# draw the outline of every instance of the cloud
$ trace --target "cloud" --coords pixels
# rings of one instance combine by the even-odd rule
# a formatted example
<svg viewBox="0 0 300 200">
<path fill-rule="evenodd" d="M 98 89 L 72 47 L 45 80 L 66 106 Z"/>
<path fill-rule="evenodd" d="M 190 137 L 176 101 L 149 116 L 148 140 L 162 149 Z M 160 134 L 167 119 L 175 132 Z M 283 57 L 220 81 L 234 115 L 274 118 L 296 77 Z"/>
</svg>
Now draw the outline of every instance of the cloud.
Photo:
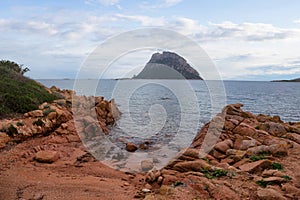
<svg viewBox="0 0 300 200">
<path fill-rule="evenodd" d="M 278 65 L 260 66 L 253 67 L 249 68 L 245 68 L 253 75 L 287 75 L 300 74 L 300 65 L 283 65 L 278 64 Z"/>
<path fill-rule="evenodd" d="M 85 3 L 90 5 L 94 5 L 95 3 L 99 3 L 105 6 L 111 6 L 118 5 L 119 1 L 120 0 L 85 0 Z"/>
<path fill-rule="evenodd" d="M 54 35 L 58 33 L 58 31 L 55 26 L 55 25 L 42 21 L 31 21 L 33 20 L 27 21 L 23 21 L 4 19 L 0 19 L 0 30 L 9 31 L 20 31 L 25 33 L 36 34 L 41 34 L 49 36 Z"/>
<path fill-rule="evenodd" d="M 162 0 L 164 1 L 154 2 L 155 1 L 147 2 L 143 2 L 140 6 L 141 8 L 148 9 L 153 9 L 166 8 L 174 6 L 178 4 L 184 0 Z"/>
<path fill-rule="evenodd" d="M 142 26 L 166 26 L 167 22 L 167 21 L 164 17 L 160 17 L 156 18 L 140 15 L 130 15 L 118 14 L 113 15 L 118 18 L 120 20 L 124 20 L 135 21 L 141 23 Z"/>
<path fill-rule="evenodd" d="M 300 23 L 300 17 L 299 19 L 292 21 L 295 23 Z"/>
<path fill-rule="evenodd" d="M 207 35 L 208 36 L 212 38 L 232 38 L 245 40 L 250 41 L 258 41 L 271 40 L 286 39 L 291 37 L 300 36 L 300 30 L 298 29 L 287 29 L 276 27 L 270 24 L 260 23 L 246 23 L 237 24 L 229 21 L 225 21 L 225 22 L 217 24 L 215 23 L 210 23 L 211 28 L 212 28 Z"/>
</svg>

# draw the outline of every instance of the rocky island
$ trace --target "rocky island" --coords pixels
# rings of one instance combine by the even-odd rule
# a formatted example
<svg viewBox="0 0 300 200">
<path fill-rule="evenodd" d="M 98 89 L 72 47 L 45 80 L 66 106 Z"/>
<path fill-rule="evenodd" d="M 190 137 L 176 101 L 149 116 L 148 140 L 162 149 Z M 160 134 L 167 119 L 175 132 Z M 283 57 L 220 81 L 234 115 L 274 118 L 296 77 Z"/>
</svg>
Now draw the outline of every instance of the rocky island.
<svg viewBox="0 0 300 200">
<path fill-rule="evenodd" d="M 135 79 L 195 79 L 202 80 L 202 79 L 199 75 L 199 74 L 194 68 L 190 66 L 184 58 L 175 53 L 165 51 L 165 52 L 153 54 L 150 60 L 139 74 L 133 77 Z"/>
</svg>

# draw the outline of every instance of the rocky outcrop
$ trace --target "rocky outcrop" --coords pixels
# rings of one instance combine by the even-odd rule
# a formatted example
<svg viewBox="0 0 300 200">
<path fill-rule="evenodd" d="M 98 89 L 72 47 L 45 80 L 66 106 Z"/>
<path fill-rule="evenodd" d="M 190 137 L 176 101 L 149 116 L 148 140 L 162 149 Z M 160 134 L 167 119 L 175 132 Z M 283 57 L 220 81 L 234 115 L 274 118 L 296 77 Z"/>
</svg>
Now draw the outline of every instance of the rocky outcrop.
<svg viewBox="0 0 300 200">
<path fill-rule="evenodd" d="M 296 199 L 300 197 L 300 176 L 300 166 L 294 162 L 300 160 L 300 144 L 298 139 L 300 128 L 300 122 L 286 122 L 281 121 L 279 116 L 255 115 L 240 108 L 244 105 L 238 103 L 226 106 L 221 113 L 204 126 L 196 136 L 191 146 L 180 153 L 177 158 L 168 164 L 161 172 L 161 176 L 164 180 L 159 184 L 156 182 L 147 182 L 154 187 L 161 188 L 161 184 L 179 192 L 176 187 L 179 183 L 185 186 L 185 192 L 180 192 L 182 196 L 188 196 L 187 191 L 192 192 L 194 196 L 201 195 L 201 198 L 222 199 Z M 205 146 L 204 142 L 212 147 L 207 155 L 201 153 L 200 149 Z M 215 137 L 218 137 L 216 144 L 211 144 L 207 138 L 213 137 L 207 133 L 211 131 Z M 221 126 L 216 126 L 216 122 L 220 122 L 223 117 L 225 123 Z M 286 186 L 292 188 L 288 193 Z M 146 176 L 146 180 L 154 180 Z M 173 194 L 168 197 L 173 198 Z M 158 194 L 154 197 L 159 198 Z"/>
<path fill-rule="evenodd" d="M 150 60 L 139 74 L 132 78 L 139 79 L 198 79 L 202 80 L 202 79 L 197 71 L 189 65 L 185 59 L 177 54 L 172 52 L 164 52 L 162 53 L 157 53 L 153 54 Z"/>
<path fill-rule="evenodd" d="M 71 131 L 75 130 L 74 124 L 68 128 L 69 121 L 73 121 L 73 110 L 78 108 L 85 110 L 82 114 L 81 118 L 82 126 L 76 127 L 78 132 L 83 136 L 89 137 L 96 132 L 94 131 L 103 132 L 108 135 L 109 127 L 114 125 L 116 118 L 119 118 L 120 113 L 115 104 L 114 100 L 108 101 L 101 97 L 94 97 L 76 96 L 74 91 L 70 90 L 61 90 L 55 87 L 53 87 L 48 90 L 63 99 L 54 100 L 52 103 L 45 102 L 39 106 L 39 109 L 25 113 L 22 118 L 14 119 L 8 119 L 0 121 L 0 132 L 2 136 L 0 134 L 0 147 L 5 147 L 5 144 L 11 141 L 22 141 L 30 137 L 41 135 L 47 135 L 53 133 L 62 134 L 67 134 Z M 94 106 L 87 108 L 87 102 L 91 102 L 92 101 Z M 78 106 L 72 106 L 72 103 L 76 103 Z M 86 115 L 86 109 L 87 110 L 90 115 Z M 94 112 L 89 111 L 94 108 Z M 95 122 L 99 124 L 96 127 Z M 99 128 L 96 131 L 95 127 Z"/>
</svg>

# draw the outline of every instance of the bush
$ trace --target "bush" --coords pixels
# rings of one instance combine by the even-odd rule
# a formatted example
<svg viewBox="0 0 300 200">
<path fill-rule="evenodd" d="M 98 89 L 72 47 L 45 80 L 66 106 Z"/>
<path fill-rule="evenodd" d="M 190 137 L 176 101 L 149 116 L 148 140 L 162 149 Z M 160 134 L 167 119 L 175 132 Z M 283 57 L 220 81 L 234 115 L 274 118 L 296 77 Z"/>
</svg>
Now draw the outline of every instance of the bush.
<svg viewBox="0 0 300 200">
<path fill-rule="evenodd" d="M 54 95 L 49 93 L 44 86 L 37 82 L 22 75 L 27 71 L 23 69 L 22 70 L 22 66 L 10 61 L 5 61 L 1 60 L 0 63 L 0 116 L 17 113 L 25 113 L 37 109 L 40 104 L 44 102 L 51 102 L 58 98 Z"/>
<path fill-rule="evenodd" d="M 227 171 L 222 169 L 218 169 L 210 171 L 205 169 L 204 168 L 201 172 L 205 175 L 206 178 L 211 179 L 218 177 L 226 176 L 228 172 Z"/>
<path fill-rule="evenodd" d="M 282 164 L 275 162 L 272 163 L 272 168 L 278 170 L 283 170 L 283 168 Z"/>
<path fill-rule="evenodd" d="M 43 111 L 43 115 L 46 116 L 50 113 L 53 112 L 57 112 L 55 110 L 51 109 L 47 109 Z"/>
</svg>

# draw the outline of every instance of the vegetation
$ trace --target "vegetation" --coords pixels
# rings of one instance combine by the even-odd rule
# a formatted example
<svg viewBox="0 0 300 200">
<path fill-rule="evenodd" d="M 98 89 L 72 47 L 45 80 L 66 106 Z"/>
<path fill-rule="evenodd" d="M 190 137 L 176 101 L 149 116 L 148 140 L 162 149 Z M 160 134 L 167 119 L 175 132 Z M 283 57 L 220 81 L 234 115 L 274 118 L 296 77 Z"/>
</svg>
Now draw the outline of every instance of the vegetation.
<svg viewBox="0 0 300 200">
<path fill-rule="evenodd" d="M 51 94 L 46 90 L 44 86 L 24 76 L 24 74 L 30 69 L 26 68 L 22 68 L 23 66 L 11 61 L 1 60 L 0 63 L 0 116 L 17 113 L 24 113 L 38 108 L 38 105 L 44 102 L 50 102 L 57 98 L 55 95 Z"/>
<path fill-rule="evenodd" d="M 265 188 L 269 183 L 265 181 L 262 179 L 257 181 L 256 180 L 256 184 L 258 184 L 260 186 Z"/>
<path fill-rule="evenodd" d="M 272 164 L 272 168 L 278 170 L 283 170 L 283 168 L 282 164 L 281 164 L 277 162 L 273 162 Z"/>
<path fill-rule="evenodd" d="M 178 180 L 174 182 L 173 186 L 175 187 L 179 186 L 184 185 L 184 183 Z"/>
<path fill-rule="evenodd" d="M 46 116 L 50 113 L 53 112 L 55 112 L 55 110 L 49 108 L 43 111 L 43 115 Z"/>
<path fill-rule="evenodd" d="M 205 176 L 206 178 L 211 179 L 218 177 L 226 176 L 228 172 L 226 170 L 220 169 L 216 169 L 211 171 L 204 169 L 201 171 Z"/>
<path fill-rule="evenodd" d="M 263 154 L 259 154 L 261 155 L 252 155 L 249 159 L 253 162 L 260 160 L 265 159 L 265 155 Z"/>
</svg>

